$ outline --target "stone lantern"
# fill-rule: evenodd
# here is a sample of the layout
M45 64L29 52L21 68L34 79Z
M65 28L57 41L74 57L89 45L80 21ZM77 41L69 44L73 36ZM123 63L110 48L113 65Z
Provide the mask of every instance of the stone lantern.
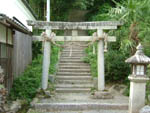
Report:
M130 89L129 106L129 113L138 113L141 108L145 105L145 96L146 92L145 94L146 88L146 81L150 80L149 79L146 75L146 72L147 66L150 62L150 58L144 55L143 48L143 47L140 43L137 47L137 51L136 51L135 55L134 55L126 60L126 61L124 62L129 63L132 65L132 73L128 78L130 81Z

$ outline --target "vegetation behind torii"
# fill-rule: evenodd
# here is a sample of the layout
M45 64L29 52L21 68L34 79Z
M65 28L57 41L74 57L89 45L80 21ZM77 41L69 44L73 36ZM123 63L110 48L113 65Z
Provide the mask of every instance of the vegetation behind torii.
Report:
M146 55L150 56L150 41L149 37L150 31L150 1L148 0L142 0L144 1L138 0L72 0L68 2L68 0L51 0L51 20L54 21L68 21L68 15L71 10L74 9L88 10L88 14L86 16L87 21L100 21L115 20L119 21L119 20L124 22L124 25L120 27L116 30L107 32L111 35L113 35L117 37L117 42L109 43L108 46L108 51L105 55L105 62L106 80L109 82L120 82L127 83L129 82L127 78L130 72L130 68L129 65L124 62L127 58L135 53L137 44L140 42L144 45ZM97 67L96 62L97 56L92 54L92 47L90 47L85 51L89 54L88 57L84 59L91 64L92 72L93 76L97 76ZM46 0L42 2L42 0L38 0L40 1L36 4L33 5L36 5L45 4L45 7L46 7ZM35 0L29 0L29 2L33 8L36 6L32 6L32 2L37 1ZM40 11L42 12L46 11L46 8L45 9ZM92 30L88 33L91 35ZM44 20L45 19L39 18L40 19ZM37 12L37 8L35 11ZM38 7L41 8L43 7ZM45 14L44 12L43 15ZM46 16L41 16L44 17Z
M73 9L88 10L88 14L86 16L87 21L100 21L115 20L119 21L119 20L124 22L124 25L119 28L118 30L110 31L109 32L110 35L113 35L117 37L117 42L111 43L109 44L108 51L105 55L106 80L108 81L119 82L125 82L128 80L127 77L129 74L129 69L130 71L129 65L124 62L126 58L127 58L135 53L137 44L140 42L144 45L146 55L150 56L150 51L148 50L150 47L150 41L149 37L150 31L150 9L150 2L147 0L142 0L144 1L138 0L51 0L51 20L54 21L68 21L68 16L70 11ZM38 15L40 20L45 20L46 14L46 0L37 0L28 0L29 3L33 8ZM97 76L96 66L96 56L92 56L92 49L87 50L88 50L89 58L85 58L88 59L91 64L93 76Z

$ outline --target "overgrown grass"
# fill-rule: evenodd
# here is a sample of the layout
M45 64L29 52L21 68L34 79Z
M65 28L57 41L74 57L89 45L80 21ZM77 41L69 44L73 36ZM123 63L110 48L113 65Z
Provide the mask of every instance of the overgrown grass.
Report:
M22 73L19 77L15 79L13 85L12 89L10 93L10 98L13 100L20 99L24 99L30 102L34 97L36 94L37 89L40 87L41 80L42 68L42 55L38 55L38 57L34 60L33 60L31 65L28 66L24 73Z
M55 74L57 70L57 65L59 56L58 56L60 51L63 49L64 48L62 48L52 45L51 50L52 48L51 55L51 64L49 72L50 70L50 74ZM63 42L58 42L58 44L62 45L63 44L65 43Z
M87 56L83 58L83 61L90 64L91 69L91 73L93 77L97 77L98 73L97 72L97 51L94 55L93 52L93 46L89 46L89 47L85 49L85 51L87 55ZM97 43L96 43L93 45L97 48ZM96 50L97 50L98 49L96 49Z

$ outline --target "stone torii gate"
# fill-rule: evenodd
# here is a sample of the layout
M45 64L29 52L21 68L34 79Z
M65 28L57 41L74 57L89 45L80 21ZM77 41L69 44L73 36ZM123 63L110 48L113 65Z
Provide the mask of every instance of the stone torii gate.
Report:
M104 57L104 30L108 30L117 29L117 26L119 26L123 25L123 23L118 21L107 21L89 22L55 22L37 21L33 21L29 20L28 23L28 25L32 26L36 29L52 30L71 30L73 31L72 34L76 34L77 35L67 36L55 36L53 40L56 41L91 41L93 40L93 36L78 36L76 31L79 30L97 30L97 34L96 38L98 41L98 57L97 55L98 61L98 89L99 91L103 91L105 88L105 80ZM112 36L107 36L107 41L110 42L114 42L116 41L116 37ZM34 40L42 41L42 40L41 36L33 36L34 38ZM46 81L42 80L42 82L46 82L46 86L45 88L42 86L43 89L46 89L47 87L47 83L48 79L44 80ZM48 75L49 74L45 75L48 76ZM45 53L44 55L46 55ZM47 70L49 70L48 68ZM43 76L45 76L44 74ZM46 78L48 78L47 76Z

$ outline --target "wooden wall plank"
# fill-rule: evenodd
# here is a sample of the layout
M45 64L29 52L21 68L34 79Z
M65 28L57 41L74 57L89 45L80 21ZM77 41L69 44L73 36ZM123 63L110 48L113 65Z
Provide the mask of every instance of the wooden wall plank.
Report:
M15 77L19 76L26 68L28 64L30 64L32 60L32 37L26 34L22 33L18 31L15 31L14 40L14 48L13 57L14 63L13 61L14 65L13 63L14 67L13 70Z

